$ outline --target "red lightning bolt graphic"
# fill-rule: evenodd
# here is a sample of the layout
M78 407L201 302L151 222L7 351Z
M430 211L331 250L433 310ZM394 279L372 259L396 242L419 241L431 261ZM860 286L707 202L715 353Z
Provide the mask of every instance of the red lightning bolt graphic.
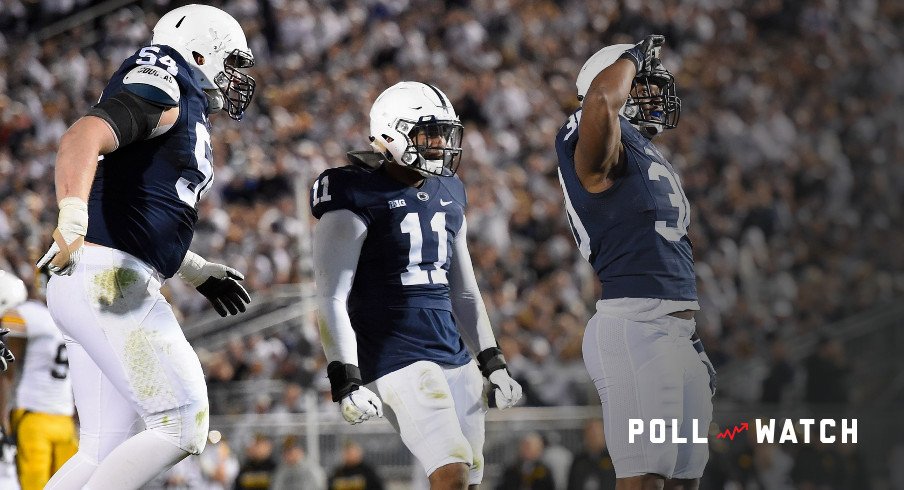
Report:
M731 429L727 429L717 435L717 438L723 439L726 438L733 440L738 433L745 431L749 429L748 423L744 422L740 426L736 426Z

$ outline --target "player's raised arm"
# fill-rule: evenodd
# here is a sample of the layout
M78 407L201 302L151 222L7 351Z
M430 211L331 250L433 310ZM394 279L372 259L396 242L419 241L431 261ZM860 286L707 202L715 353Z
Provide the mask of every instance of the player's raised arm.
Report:
M455 240L449 272L450 295L457 326L465 343L475 356L482 373L494 387L496 406L502 410L515 405L522 396L522 388L508 373L503 355L497 344L476 279L466 240L467 224L465 219Z
M356 424L382 415L382 402L373 392L364 386L358 364L357 341L348 312L347 305L362 247L367 234L367 227L354 212L342 208L325 213L320 219L314 231L313 255L318 304L323 320L320 331L321 342L328 362L328 376L330 381L333 401L340 402L341 415L350 423Z
M601 192L611 184L611 174L621 159L622 148L619 115L629 96L636 75L650 69L650 64L663 40L662 35L652 35L636 45L615 45L602 49L589 59L582 68L578 78L578 96L582 103L582 108L579 126L580 138L576 144L574 158L576 172L584 188L591 192Z

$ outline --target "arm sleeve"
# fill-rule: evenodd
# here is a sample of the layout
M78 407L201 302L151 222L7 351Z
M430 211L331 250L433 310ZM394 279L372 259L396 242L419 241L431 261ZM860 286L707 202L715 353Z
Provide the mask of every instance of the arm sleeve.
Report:
M358 215L348 210L337 210L324 213L315 227L313 249L314 269L317 291L317 300L321 316L320 337L328 362L338 361L358 365L356 336L351 324L347 308L347 302L352 286L362 246L367 234L367 227Z
M488 348L497 346L484 302L480 294L467 245L467 222L463 220L462 227L456 238L450 266L450 283L452 307L462 338L471 351L475 355Z

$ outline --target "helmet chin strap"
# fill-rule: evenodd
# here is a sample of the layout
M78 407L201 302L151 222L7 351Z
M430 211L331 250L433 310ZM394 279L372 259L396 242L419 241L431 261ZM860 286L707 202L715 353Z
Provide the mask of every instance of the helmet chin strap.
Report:
M212 114L216 113L220 111L224 108L225 102L224 98L222 94L219 89L205 89L204 91L207 97L208 103L208 114Z

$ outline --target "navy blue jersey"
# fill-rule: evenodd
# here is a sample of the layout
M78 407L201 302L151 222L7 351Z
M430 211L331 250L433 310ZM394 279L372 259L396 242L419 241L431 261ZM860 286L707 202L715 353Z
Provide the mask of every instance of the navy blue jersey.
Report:
M178 269L190 245L197 216L195 207L198 199L210 186L213 180L207 97L192 75L191 68L175 50L167 46L147 46L125 60L104 89L101 101L123 90L123 79L128 72L138 65L158 64L174 76L180 88L179 119L164 135L126 145L106 155L99 163L88 201L89 223L86 240L126 252L146 262L166 277L171 277Z
M602 284L602 299L629 298L651 298L684 301L697 301L691 242L687 236L689 221L689 204L675 170L650 141L645 138L624 118L620 116L621 140L625 149L625 173L616 179L612 187L600 193L592 193L583 188L576 174L574 157L581 111L577 110L568 120L556 136L560 181L564 192L568 220L581 253L593 266Z
M413 188L391 178L381 169L370 171L353 166L325 170L315 182L311 197L312 214L317 218L332 210L346 209L358 215L367 226L367 235L363 244L348 303L349 315L358 340L359 363L365 383L420 360L432 361L442 365L463 365L471 360L453 319L448 278L453 243L462 226L466 201L464 186L457 177L427 178L421 188Z

